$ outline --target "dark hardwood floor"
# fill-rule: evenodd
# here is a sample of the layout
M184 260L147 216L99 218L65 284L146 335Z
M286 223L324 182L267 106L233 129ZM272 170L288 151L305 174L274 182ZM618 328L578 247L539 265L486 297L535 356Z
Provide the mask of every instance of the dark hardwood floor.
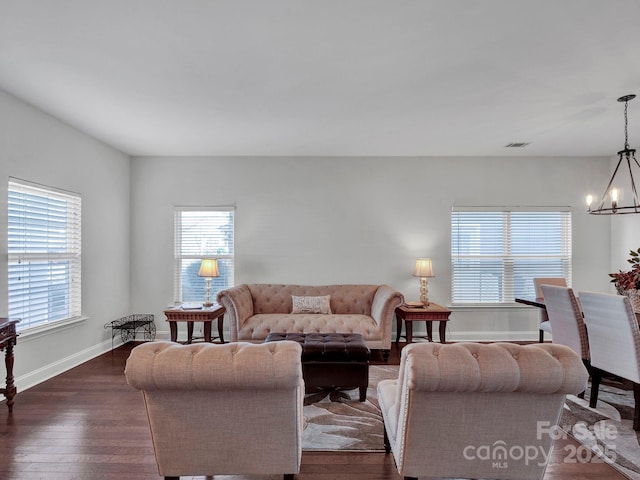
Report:
M18 393L12 417L8 417L5 404L0 405L0 479L11 480L51 479L56 480L156 480L160 478L157 473L147 419L141 394L126 384L123 373L125 363L131 349L134 345L130 343L90 361L28 390ZM299 480L400 480L391 455L380 453L316 453L304 452ZM565 463L564 459L567 455L565 449L579 444L569 439L556 442L544 480L570 479L575 480L622 480L626 478L610 467L601 463ZM389 362L399 363L399 349L393 349ZM382 358L375 357L371 363L382 363Z

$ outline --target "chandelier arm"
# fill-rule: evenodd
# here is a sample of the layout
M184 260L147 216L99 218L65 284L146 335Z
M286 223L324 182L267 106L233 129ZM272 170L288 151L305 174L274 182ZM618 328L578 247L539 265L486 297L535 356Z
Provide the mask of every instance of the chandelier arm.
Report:
M605 189L599 204L596 210L602 210L604 206L604 203L607 197L607 194L610 193L610 189L613 182L620 166L622 159L622 152L620 152L619 156L619 160L607 186Z
M629 173L630 181L632 189L633 206L637 211L638 205L639 207L638 201L638 197L635 182L633 175L632 170L631 158L633 158L637 165L638 162L636 161L634 153L630 154L627 154L627 162Z

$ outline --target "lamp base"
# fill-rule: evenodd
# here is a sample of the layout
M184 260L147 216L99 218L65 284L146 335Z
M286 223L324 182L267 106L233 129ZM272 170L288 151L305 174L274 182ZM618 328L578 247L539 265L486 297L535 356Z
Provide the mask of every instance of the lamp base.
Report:
M427 280L425 277L421 277L420 280L420 300L426 308L427 307L431 304L430 303L427 295L428 293Z
M211 302L204 302L203 305L203 307L212 307L213 305L213 303Z

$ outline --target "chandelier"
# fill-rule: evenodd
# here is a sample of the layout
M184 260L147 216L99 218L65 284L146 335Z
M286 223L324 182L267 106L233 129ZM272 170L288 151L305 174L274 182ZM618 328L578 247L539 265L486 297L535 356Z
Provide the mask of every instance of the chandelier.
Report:
M596 208L592 209L591 204L594 198L589 194L587 198L588 213L596 215L606 215L619 214L640 213L640 207L632 170L637 167L640 170L640 165L635 157L635 149L630 149L628 142L628 123L627 114L628 102L637 96L633 94L617 98L617 102L625 102L624 113L624 118L625 140L624 149L618 152L619 159L612 176ZM629 189L631 200L627 205L621 204L621 191L614 181L624 160L628 173ZM607 201L611 202L604 206ZM622 172L626 169L623 167Z

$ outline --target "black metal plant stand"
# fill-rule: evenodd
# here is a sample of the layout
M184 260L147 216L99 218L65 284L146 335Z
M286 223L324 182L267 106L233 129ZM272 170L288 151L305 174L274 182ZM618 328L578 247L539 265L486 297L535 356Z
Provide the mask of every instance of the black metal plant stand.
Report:
M135 314L120 318L105 324L104 329L111 328L112 330L112 351L113 349L113 340L119 331L123 343L126 343L135 339L137 331L141 329L145 341L151 341L155 340L156 328L153 314Z

